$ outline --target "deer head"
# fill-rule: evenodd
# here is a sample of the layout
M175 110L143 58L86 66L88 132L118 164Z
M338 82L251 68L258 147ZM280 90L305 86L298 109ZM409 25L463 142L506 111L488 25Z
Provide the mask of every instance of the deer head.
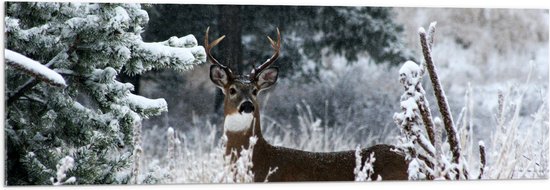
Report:
M268 36L270 42L272 47L275 51L273 55L263 63L251 70L249 74L234 74L232 70L227 66L222 64L211 55L211 48L215 46L226 37L223 36L209 43L208 36L209 28L207 28L205 38L205 49L208 58L213 65L210 68L210 79L217 87L221 89L224 95L224 113L225 117L224 126L225 131L237 132L249 129L253 126L259 129L259 105L257 99L258 93L273 86L276 82L278 77L278 67L268 67L273 64L278 57L281 43L280 33L277 28L277 42L274 41ZM257 122L253 123L254 119Z

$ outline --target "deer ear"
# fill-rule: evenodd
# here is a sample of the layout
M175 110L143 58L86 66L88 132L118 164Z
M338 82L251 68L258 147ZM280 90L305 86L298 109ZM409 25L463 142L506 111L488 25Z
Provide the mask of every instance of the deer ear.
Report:
M255 83L259 86L260 90L266 89L270 87L274 84L275 84L278 78L278 68L276 67L272 67L266 69L261 72L256 80L257 82Z
M224 86L228 83L229 79L229 73L228 73L221 67L217 65L212 65L210 68L210 78L213 83L217 86L223 90Z

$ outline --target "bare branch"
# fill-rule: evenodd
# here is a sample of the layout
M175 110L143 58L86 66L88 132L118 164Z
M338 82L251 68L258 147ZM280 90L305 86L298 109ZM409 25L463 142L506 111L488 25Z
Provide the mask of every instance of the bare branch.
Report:
M429 27L427 35L428 47L430 52L430 54L433 47L434 41L434 37L435 29L437 22L432 22ZM420 64L421 71L420 73L422 77L425 73L426 67L425 61L421 61Z

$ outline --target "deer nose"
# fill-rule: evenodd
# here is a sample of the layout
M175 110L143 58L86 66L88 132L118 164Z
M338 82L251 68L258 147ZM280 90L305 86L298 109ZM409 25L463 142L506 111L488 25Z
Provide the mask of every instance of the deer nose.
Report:
M243 111L245 113L250 113L254 111L254 106L251 101L246 101L242 103L239 109L239 111L242 115Z

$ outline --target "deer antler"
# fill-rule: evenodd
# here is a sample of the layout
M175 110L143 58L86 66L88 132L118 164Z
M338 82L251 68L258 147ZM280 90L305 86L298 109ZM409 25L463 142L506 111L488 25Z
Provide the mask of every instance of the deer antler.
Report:
M280 50L281 42L280 32L278 28L277 29L277 40L275 43L268 35L267 37L272 47L275 51L273 55L263 63L257 67L256 67L251 71L250 78L251 80L255 80L257 74L259 73L268 67L275 62L276 59L278 58Z
M232 74L232 72L227 66L220 63L215 59L211 53L211 49L215 46L225 38L225 35L222 36L215 40L210 43L209 42L208 38L209 36L209 27L207 27L204 43L206 53L208 58L212 64L215 64L221 67L228 72Z

